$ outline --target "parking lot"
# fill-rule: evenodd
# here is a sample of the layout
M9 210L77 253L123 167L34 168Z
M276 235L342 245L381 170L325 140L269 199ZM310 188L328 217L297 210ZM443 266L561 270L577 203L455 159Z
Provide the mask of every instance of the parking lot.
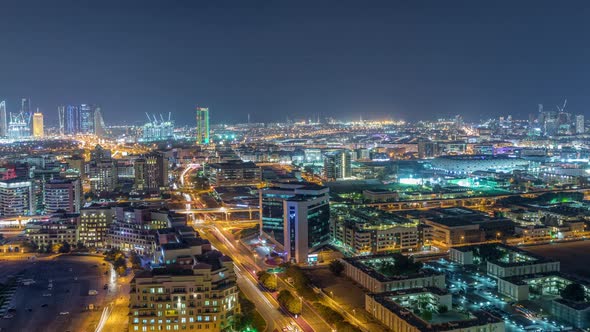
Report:
M0 326L3 331L57 331L61 332L70 331L94 331L92 325L97 323L100 314L101 308L109 292L116 290L110 279L110 265L104 264L102 258L90 256L72 256L68 255L53 258L23 261L0 261L0 275L16 280L17 288L9 303L1 313ZM89 290L96 290L98 295L89 295ZM94 310L88 310L89 305L95 306ZM105 289L105 285L110 286L110 290Z

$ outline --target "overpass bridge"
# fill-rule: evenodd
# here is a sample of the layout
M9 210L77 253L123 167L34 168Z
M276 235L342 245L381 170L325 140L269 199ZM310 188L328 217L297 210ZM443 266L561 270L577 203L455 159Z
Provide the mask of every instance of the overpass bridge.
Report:
M182 209L176 209L170 210L177 213L182 214L194 215L203 214L220 214L224 215L226 220L229 220L229 216L234 213L248 213L250 220L254 219L253 216L254 213L259 213L260 211L259 207L221 207L219 208L198 208L194 209L190 208Z

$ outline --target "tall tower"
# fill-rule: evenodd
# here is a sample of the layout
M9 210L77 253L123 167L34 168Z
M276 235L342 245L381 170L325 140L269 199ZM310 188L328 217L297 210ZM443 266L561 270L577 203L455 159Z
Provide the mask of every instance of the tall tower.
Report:
M59 133L60 135L64 135L65 131L65 106L58 106L58 110L59 128Z
M197 125L196 129L197 133L196 141L197 145L204 145L209 144L209 112L208 108L198 107L196 109L196 119Z
M7 129L8 129L7 117L6 108L6 102L4 101L0 101L0 137L7 137L8 135Z
M94 132L96 136L101 137L105 136L106 134L106 128L103 117L101 112L101 108L97 105L94 110Z
M95 130L94 122L94 118L95 106L86 104L80 104L80 130L82 134L94 134Z
M43 114L37 110L37 112L33 114L33 136L36 138L42 138L44 135L44 123Z
M80 133L80 110L78 106L68 105L65 111L65 123L64 130L65 134L70 135L75 135Z

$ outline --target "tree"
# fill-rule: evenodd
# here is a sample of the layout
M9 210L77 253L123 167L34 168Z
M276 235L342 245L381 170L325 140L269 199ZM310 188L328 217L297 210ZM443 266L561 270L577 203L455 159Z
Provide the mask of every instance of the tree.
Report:
M76 249L80 250L85 249L85 245L80 241L78 241L76 245Z
M561 290L560 294L563 299L576 302L581 302L585 301L586 296L585 295L585 287L578 283L573 283L568 285L563 289Z
M35 252L39 250L40 249L38 245L33 241L25 241L22 246L24 252Z
M135 269L140 269L142 266L142 262L141 258L137 252L133 251L130 253L130 257L129 259L132 265L132 268Z
M264 331L266 327L266 323L260 314L256 310L254 303L247 299L245 295L240 291L238 296L238 300L240 304L241 313L237 315L234 324L234 330L239 331L250 329L254 329L258 331Z
M334 260L329 264L329 268L332 273L336 276L340 276L344 270L345 268L343 263L339 260Z
M505 256L505 252L499 249L498 248L497 246L492 244L493 245L483 245L479 246L478 251L483 263L487 261L495 261L500 259Z
M126 270L125 266L118 266L116 269L116 273L120 276L124 276L126 274Z
M290 264L281 265L286 268L285 274L289 277L293 279L293 285L297 291L298 294L307 300L312 301L317 300L317 294L313 290L309 278L303 272L300 267Z
M320 303L314 303L313 305L314 307L322 317L327 322L332 325L344 320L343 316L339 313L335 311L331 308Z
M265 271L259 271L257 274L260 284L264 287L270 291L276 291L278 287L276 275L271 274Z
M58 252L61 253L69 253L71 251L71 247L69 243L64 241L65 242L62 242L59 248Z
M281 306L283 306L286 310L292 314L300 314L302 309L300 300L291 294L291 292L287 290L281 290L277 296L277 300Z

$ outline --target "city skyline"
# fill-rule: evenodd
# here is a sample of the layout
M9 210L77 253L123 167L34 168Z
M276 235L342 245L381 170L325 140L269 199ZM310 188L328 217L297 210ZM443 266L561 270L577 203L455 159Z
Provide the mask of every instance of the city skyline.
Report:
M102 2L91 11L59 2L29 8L24 4L5 4L1 7L7 18L0 25L10 41L7 49L19 48L21 52L4 52L0 56L4 78L0 84L0 100L9 100L9 108L24 95L32 97L33 105L49 116L47 123L57 122L53 109L62 104L91 102L102 105L105 119L123 113L120 120L130 124L143 117L143 112L156 113L174 112L178 123L191 123L193 106L206 105L216 112L211 123L246 122L249 113L252 122L282 122L288 113L302 118L318 115L357 119L360 114L413 121L439 114L446 116L461 114L471 121L500 114L511 114L523 118L535 110L538 103L553 105L568 97L572 112L588 115L584 105L590 104L586 86L588 67L586 50L577 46L586 38L589 29L583 15L583 2L568 2L567 6L556 8L549 2L501 2L485 6L473 3L435 3L401 5L378 1L369 8L350 2L300 2L296 4L258 3L236 6L190 4L163 6L154 1ZM43 60L34 56L38 48L45 49ZM28 41L21 45L16 40Z
M590 119L588 81L590 49L584 46L590 34L587 3L576 0L560 4L543 0L479 2L461 0L439 1L214 1L109 0L86 2L67 0L1 1L0 104L0 331L349 332L419 331L424 332L545 332L590 331L590 267L580 263L590 258Z

